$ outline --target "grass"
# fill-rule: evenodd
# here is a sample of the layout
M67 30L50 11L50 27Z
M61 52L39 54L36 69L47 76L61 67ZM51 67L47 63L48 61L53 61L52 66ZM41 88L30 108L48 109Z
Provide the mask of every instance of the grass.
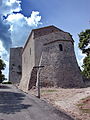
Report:
M89 108L90 104L90 96L87 97L81 100L81 103L77 104L77 105L82 112L85 113L89 113L90 115L90 106Z
M81 103L76 105L79 107L81 107L86 104Z
M49 93L56 92L58 91L53 89L49 89L47 90L41 90L42 93Z
M81 109L83 113L89 113L90 115L90 109Z
M85 98L80 99L84 101L86 101L84 100L90 99L90 96L89 96Z

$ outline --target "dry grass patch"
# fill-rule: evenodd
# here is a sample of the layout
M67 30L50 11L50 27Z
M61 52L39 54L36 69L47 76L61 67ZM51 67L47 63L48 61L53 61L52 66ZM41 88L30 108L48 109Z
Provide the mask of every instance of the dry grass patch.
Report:
M81 100L79 104L77 104L77 105L82 112L85 113L89 113L90 115L90 96L87 97Z
M57 90L53 89L47 89L45 90L41 90L41 93L48 93L57 92Z

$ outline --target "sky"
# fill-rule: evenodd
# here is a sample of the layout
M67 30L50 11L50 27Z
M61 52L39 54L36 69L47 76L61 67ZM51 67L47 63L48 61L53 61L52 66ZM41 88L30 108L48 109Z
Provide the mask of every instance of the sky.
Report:
M3 59L7 66L4 72L4 73L8 79L9 60L9 56L10 48L13 47L24 46L25 43L32 29L39 28L37 27L42 27L50 25L54 25L59 28L65 31L70 33L72 35L75 42L75 51L78 63L81 68L83 62L83 58L86 56L79 50L78 46L79 38L78 39L78 34L86 29L90 29L90 0L0 0L0 55L2 59Z

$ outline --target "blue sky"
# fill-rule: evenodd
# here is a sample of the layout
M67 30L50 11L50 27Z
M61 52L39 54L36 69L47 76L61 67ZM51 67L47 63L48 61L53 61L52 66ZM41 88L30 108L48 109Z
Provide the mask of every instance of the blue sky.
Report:
M80 30L80 31L86 28L89 28L90 27L88 23L90 19L90 0L39 0L39 2L36 1L38 0L22 0L22 12L25 16L29 16L30 14L33 10L35 11L39 11L41 16L42 16L42 20L43 24L47 25L51 24L55 24L57 26L61 28L72 32L75 31Z
M81 66L84 56L78 48L78 40L79 42L78 33L79 33L83 30L88 29L90 29L90 0L37 0L0 0L0 55L7 65L7 67L5 71L4 72L8 78L8 71L9 61L8 63L9 57L9 51L10 47L15 47L24 45L26 40L27 40L28 36L33 28L41 27L49 25L54 25L65 31L70 32L73 36L75 43L75 51L79 65Z

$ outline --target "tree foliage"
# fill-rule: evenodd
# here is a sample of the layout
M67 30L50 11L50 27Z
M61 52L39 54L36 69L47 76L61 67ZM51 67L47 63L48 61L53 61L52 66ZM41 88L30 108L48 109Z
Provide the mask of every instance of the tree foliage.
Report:
M82 51L82 52L87 54L88 56L90 53L90 48L87 47L90 45L90 29L88 29L86 30L85 31L80 33L79 35L79 39L80 43L79 41L79 47Z
M87 78L90 78L90 56L88 56L84 58L83 65L84 63L83 68L84 68L83 73Z
M1 84L4 79L5 81L5 76L3 75L2 70L4 70L6 66L2 59L0 57L0 82Z
M90 78L90 29L88 29L84 31L79 34L79 48L83 51L81 52L86 54L86 56L83 61L83 69L84 67L83 74L88 78Z

